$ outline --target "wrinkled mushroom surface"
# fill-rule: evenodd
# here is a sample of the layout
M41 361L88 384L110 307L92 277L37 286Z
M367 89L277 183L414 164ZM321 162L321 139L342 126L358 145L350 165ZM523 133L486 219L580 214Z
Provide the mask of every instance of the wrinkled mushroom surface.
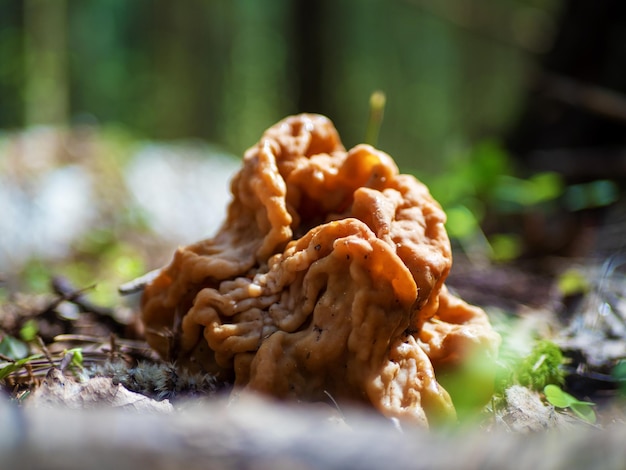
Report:
M256 146L245 152L243 166L231 183L233 197L226 220L215 237L177 250L170 265L145 289L141 305L147 340L162 356L185 367L207 371L234 382L236 390L260 391L277 397L310 401L325 400L329 394L338 402L367 402L387 416L405 418L424 425L454 418L456 412L448 394L435 378L438 367L454 367L478 350L487 360L495 356L499 341L484 312L452 296L443 285L451 265L451 248L444 226L445 214L423 184L410 175L402 175L389 155L363 144L346 152L332 123L324 116L305 114L286 118L266 131Z

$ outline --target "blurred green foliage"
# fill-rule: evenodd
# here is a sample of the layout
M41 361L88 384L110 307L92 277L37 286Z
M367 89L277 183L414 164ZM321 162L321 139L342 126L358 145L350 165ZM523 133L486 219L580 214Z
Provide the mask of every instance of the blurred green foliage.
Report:
M0 362L0 380L4 379L14 372L15 372L25 366L32 361L42 356L40 354L36 354L16 360L13 362ZM5 338L10 338L9 336L5 336Z
M495 325L502 337L502 341L497 358L490 357L480 354L468 358L460 368L449 370L437 370L437 379L450 395L461 421L474 420L484 410L485 405L491 398L493 407L504 404L506 390L513 385L520 385L537 392L542 392L547 385L561 386L565 380L565 371L563 367L566 361L558 345L546 339L539 338L535 333L527 329L512 317L505 317L499 321L494 317Z
M19 333L20 339L28 343L36 340L37 336L39 332L37 323L35 319L26 320L20 329Z
M511 158L500 143L494 140L483 140L472 146L457 148L448 159L448 167L435 176L419 175L429 186L434 197L440 202L447 214L447 229L450 237L458 242L468 253L481 258L502 261L513 259L521 253L522 241L518 233L496 233L486 236L481 229L487 216L498 217L514 214L521 214L547 202L554 200L562 195L564 185L559 175L547 172L534 175L528 178L520 178Z
M623 360L618 361L614 367L611 372L613 379L617 382L620 392L623 397L626 397L626 359L621 359Z
M561 295L565 297L584 294L590 291L591 287L591 280L586 277L580 270L574 269L570 269L560 274L557 280L557 286Z
M503 146L497 140L487 139L472 145L456 147L444 160L447 164L437 175L415 172L429 187L434 197L440 202L447 215L447 229L450 237L461 245L469 255L486 260L503 261L514 259L523 252L523 239L518 230L503 234L497 223L489 223L511 216L521 217L525 214L533 212L557 213L561 211L577 211L606 206L616 201L620 194L617 186L613 181L601 180L567 186L560 174L552 172L543 172L524 177L519 176L521 172ZM483 232L484 227L490 225L496 228L487 234Z
M103 305L113 305L119 300L118 287L123 283L145 274L147 270L142 254L127 242L116 238L116 233L110 230L99 230L87 236L76 250L76 260L59 268L58 273L66 277L76 286L85 287L86 280L94 280L94 290L87 293L95 303Z
M14 128L40 123L95 122L120 125L150 139L198 137L224 146L237 156L256 141L263 130L286 115L301 112L320 112L332 118L349 148L362 141L367 115L367 98L376 88L387 92L386 126L382 127L379 144L403 165L436 171L444 157L445 142L458 137L471 139L504 130L515 116L524 94L524 78L535 57L550 44L560 0L456 0L449 2L406 0L321 0L315 4L316 18L302 17L299 3L286 0L259 2L252 0L189 0L181 3L164 0L3 0L0 18L0 93L3 105L0 111L0 128ZM315 21L311 36L301 37L302 21ZM306 76L301 65L315 61L314 77ZM314 103L303 109L300 102Z
M64 350L63 353L65 357L72 357L69 361L68 367L75 373L80 372L83 368L83 352L82 348L78 347L67 350Z

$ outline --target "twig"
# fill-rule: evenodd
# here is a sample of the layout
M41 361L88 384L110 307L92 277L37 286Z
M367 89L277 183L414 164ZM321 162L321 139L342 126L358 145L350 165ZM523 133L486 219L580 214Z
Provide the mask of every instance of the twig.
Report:
M113 361L115 357L116 345L116 338L114 334L111 334L110 337L110 353L109 351L110 356L110 360Z
M49 351L41 336L37 335L37 340L40 346L45 357L49 363L52 367L55 367L55 364Z
M55 306L62 301L71 301L81 308L82 310L106 317L109 317L113 314L112 309L97 305L91 302L82 295L88 290L94 289L96 285L92 285L85 288L79 289L74 288L67 279L59 276L53 277L51 282L53 290L62 297Z
M11 362L12 364L16 360L10 357L0 353L0 359L5 361L7 362Z
M65 371L71 363L73 361L74 355L75 353L72 351L68 351L62 358L60 362L58 367L61 371Z
M80 334L62 334L54 337L53 340L55 342L79 342L92 343L99 344L104 343L103 338L96 336Z
M147 284L151 283L161 272L161 268L149 272L122 285L118 287L118 292L122 295L128 295L133 294L139 292L143 290Z
M626 96L612 90L580 82L554 74L543 72L540 77L539 86L551 97L567 104L581 108L593 113L615 120L623 122L626 121Z
M27 372L27 378L29 383L35 383L35 377L33 371L33 367L31 363L29 362L25 364L25 368Z
M106 342L101 337L89 335L73 334L62 334L54 337L53 342L73 342L97 344L103 344ZM115 337L114 344L116 348L124 347L123 348L139 350L151 348L146 342L141 340L132 340Z

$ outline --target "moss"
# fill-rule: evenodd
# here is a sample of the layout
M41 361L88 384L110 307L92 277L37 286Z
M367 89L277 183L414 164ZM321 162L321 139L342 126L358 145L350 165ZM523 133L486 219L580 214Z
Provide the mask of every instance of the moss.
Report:
M559 347L554 343L548 340L535 340L529 353L524 356L506 353L506 343L503 348L505 354L501 355L501 360L496 382L496 393L502 393L511 385L518 384L536 391L542 391L547 384L562 385L564 382L564 371L562 367L565 361L564 357Z

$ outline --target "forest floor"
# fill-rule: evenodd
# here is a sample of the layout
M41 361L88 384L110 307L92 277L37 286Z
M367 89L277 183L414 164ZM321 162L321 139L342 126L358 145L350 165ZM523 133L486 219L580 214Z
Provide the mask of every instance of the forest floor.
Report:
M593 403L596 418L585 423L567 407L556 410L546 401L541 389L528 396L509 397L508 405L497 409L491 403L477 417L482 428L492 428L494 416L500 422L508 420L507 429L523 431L543 429L574 422L600 427L623 423L626 419L626 408L619 388L624 378L615 373L616 367L626 354L621 328L622 300L618 286L625 285L626 280L616 269L607 274L605 266L584 266L560 259L560 272L583 280L598 275L598 282L577 287L565 295L559 285L565 277L529 269L527 264L487 265L478 267L459 255L448 281L449 287L464 299L487 310L494 324L503 334L504 342L522 339L529 342L546 339L559 345L565 354L563 389L581 400ZM107 377L148 398L142 405L150 409L166 398L175 403L180 399L210 397L229 387L205 376L187 377L173 366L162 362L143 340L138 314L137 296L112 307L99 305L90 300L90 288L77 288L60 276L51 278L49 293L34 294L18 292L7 296L0 306L0 329L3 339L0 345L0 386L15 403L27 402L34 394L44 401L63 402L66 398L35 394L52 371L59 373L73 383L81 383L95 376ZM76 388L68 406L78 403L97 403L104 396L89 387ZM511 416L512 408L529 407L526 414ZM529 349L522 348L512 353L527 354ZM554 420L557 415L567 420ZM563 271L563 262L570 266ZM520 420L515 425L510 419Z
M13 215L30 215L30 220L12 219L10 210L0 221L0 232L14 244L0 245L0 261L7 264L40 248L41 232L46 231L45 248L51 249L68 243L72 251L48 261L24 264L0 273L0 389L11 403L21 408L30 402L61 403L74 408L101 404L161 411L182 399L211 399L230 387L205 376L189 376L162 362L143 340L142 326L138 320L140 293L121 297L116 292L117 286L166 263L175 245L194 241L210 232L222 217L227 196L227 181L236 165L232 160L215 157L213 149L183 149L150 145L134 150L118 169L98 166L102 156L116 155L110 143L78 135L73 142L63 141L57 160L43 161L15 154L10 176L0 182L0 192L13 184L15 201L35 201L13 211ZM596 419L575 412L575 402L556 407L547 401L543 385L514 391L488 404L471 420L484 430L501 429L523 433L573 424L596 429L625 423L626 411L621 389L626 380L626 372L620 364L626 357L626 274L619 255L591 259L545 258L507 263L476 263L457 252L447 285L464 300L484 308L503 337L502 360L523 361L541 339L555 343L564 354L562 390L581 402L590 402ZM87 202L92 214L85 214L82 207L65 208L64 217L73 209L73 229L56 230L59 214L46 218L44 202L56 198ZM219 208L209 210L196 192L220 184ZM127 187L130 181L157 182L134 193ZM158 182L165 176L172 185L165 196ZM121 394L119 386L143 396ZM182 205L186 208L184 220L178 222ZM49 192L73 188L71 194ZM535 366L541 368L545 358L541 355ZM77 159L78 150L92 153ZM512 363L499 364L506 373ZM206 184L207 177L216 177L216 183ZM55 135L49 136L54 146L59 142ZM202 215L208 211L213 218L207 221ZM146 228L148 218L158 223ZM155 209L167 207L161 214Z

